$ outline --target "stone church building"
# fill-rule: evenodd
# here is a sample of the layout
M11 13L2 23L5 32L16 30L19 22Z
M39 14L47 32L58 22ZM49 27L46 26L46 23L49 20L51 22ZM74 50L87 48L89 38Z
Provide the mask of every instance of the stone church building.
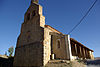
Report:
M38 0L31 0L31 3L26 13L25 12L24 21L22 24L21 28L21 32L18 38L16 46L14 60L14 64L13 62L14 67L36 67L45 66L48 62L50 60L55 59L70 60L70 61L81 58L82 59L94 59L93 54L93 50L90 49L85 46L69 36L70 35L64 34L62 33L50 26L49 25L45 25L45 16L43 16L42 6L38 4Z

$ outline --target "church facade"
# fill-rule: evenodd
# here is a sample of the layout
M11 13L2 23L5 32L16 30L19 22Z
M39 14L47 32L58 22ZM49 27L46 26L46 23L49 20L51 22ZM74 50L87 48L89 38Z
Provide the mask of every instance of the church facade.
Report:
M14 67L36 67L45 66L48 62L50 60L55 59L70 60L70 61L81 58L82 59L94 59L93 52L94 51L90 49L85 46L74 39L69 37L71 36L70 35L66 35L60 32L52 27L48 25L45 25L45 16L43 16L42 11L42 6L38 4L38 0L31 0L31 3L26 13L25 12L24 21L22 24L21 28L21 32L18 38L16 46L14 60L14 64L13 62Z

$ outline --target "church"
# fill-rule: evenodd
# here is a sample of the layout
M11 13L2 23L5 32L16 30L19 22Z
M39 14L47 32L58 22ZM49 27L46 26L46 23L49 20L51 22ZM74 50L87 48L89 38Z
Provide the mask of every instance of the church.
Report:
M45 24L45 16L43 16L43 13L42 6L38 4L38 0L31 0L31 3L29 7L24 16L24 22L22 23L21 30L19 37L18 37L16 46L15 51L14 61L13 66L16 67L38 67L45 66L48 62L48 61L56 59L66 60L73 61L77 59L94 59L93 53L94 51L85 46L79 42L72 38L70 38L70 35L64 34L50 26Z

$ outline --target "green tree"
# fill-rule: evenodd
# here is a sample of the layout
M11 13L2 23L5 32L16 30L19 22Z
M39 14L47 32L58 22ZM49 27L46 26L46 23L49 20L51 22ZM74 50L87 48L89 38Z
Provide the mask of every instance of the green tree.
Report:
M8 49L9 57L12 57L12 55L14 51L14 47L13 46Z

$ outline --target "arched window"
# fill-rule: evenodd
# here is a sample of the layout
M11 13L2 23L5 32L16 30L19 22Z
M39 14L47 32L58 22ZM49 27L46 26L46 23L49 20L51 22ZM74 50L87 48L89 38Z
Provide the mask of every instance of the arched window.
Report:
M27 20L30 20L30 12L27 16Z
M60 48L61 44L60 40L57 40L57 48Z

